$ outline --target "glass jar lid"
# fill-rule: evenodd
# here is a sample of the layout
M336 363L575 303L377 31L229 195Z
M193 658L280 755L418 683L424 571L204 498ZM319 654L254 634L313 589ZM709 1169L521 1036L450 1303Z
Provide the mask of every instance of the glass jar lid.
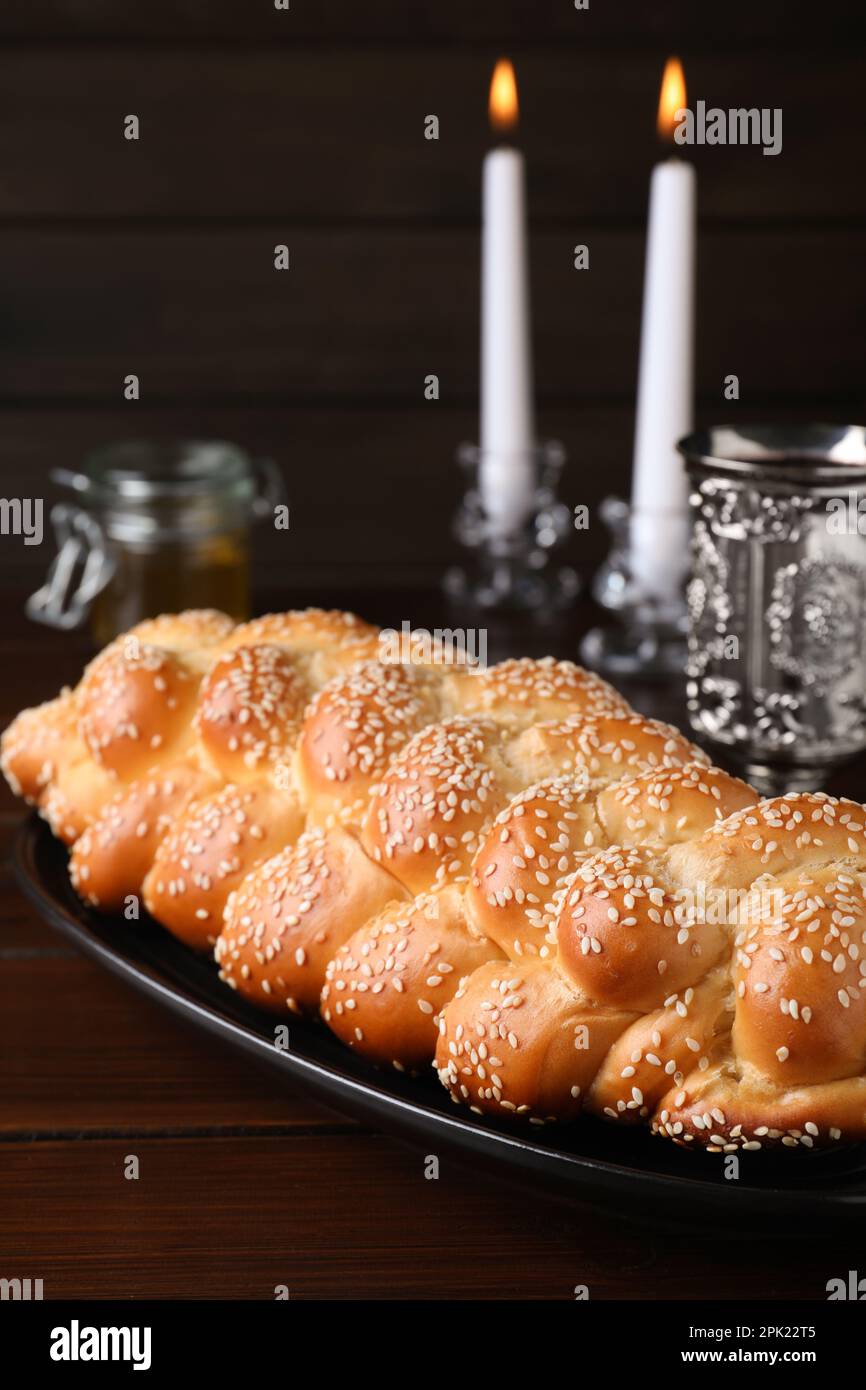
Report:
M55 470L52 476L57 483L74 491L82 506L97 514L109 537L127 542L192 539L249 524L256 492L255 472L247 455L234 445L221 441L185 441L166 443L134 440L108 446L90 455L81 471Z

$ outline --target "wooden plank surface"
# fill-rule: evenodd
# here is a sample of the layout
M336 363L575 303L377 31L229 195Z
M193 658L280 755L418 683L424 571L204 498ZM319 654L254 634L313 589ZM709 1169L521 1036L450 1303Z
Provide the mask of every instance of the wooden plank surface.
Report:
M424 1178L425 1155L382 1138L361 1134L194 1139L137 1139L0 1144L0 1182L17 1197L4 1219L5 1266L45 1279L45 1298L273 1298L276 1284L287 1285L292 1299L509 1298L574 1299L575 1285L587 1285L591 1298L660 1299L684 1295L698 1300L826 1298L826 1280L858 1265L863 1250L856 1231L831 1242L792 1240L751 1244L746 1258L742 1238L651 1230L585 1209L568 1209L463 1168L443 1153L438 1181ZM124 1179L124 1163L131 1153L139 1158L139 1180Z
M280 1084L203 1033L185 1025L68 948L62 937L52 934L57 954L9 951L6 924L0 916L0 1028L4 1034L3 1103L0 1113L0 1140L13 1137L86 1136L96 1133L217 1133L227 1128L291 1130L329 1128L347 1132L357 1127L312 1102L302 1091ZM5 900L9 889L3 883L0 893Z
M480 165L491 140L486 112L490 54L463 48L356 49L352 48L204 51L191 64L189 52L139 47L96 47L71 56L63 46L44 45L0 56L0 218L251 220L384 224L411 221L443 226L477 221L480 209ZM865 57L856 47L849 52L704 52L686 60L691 104L701 97L710 106L782 109L782 152L773 158L747 146L696 147L686 152L699 170L701 215L708 223L834 221L866 217L866 183L840 174L859 160ZM530 209L536 223L554 220L578 228L587 220L644 223L650 167L659 156L654 117L663 56L627 49L610 56L558 46L522 54L517 63L522 115L519 139L527 154ZM132 111L142 123L138 142L123 139L123 119ZM440 121L439 140L424 139L424 119L432 112Z
M75 950L34 913L24 899L15 882L11 861L14 839L24 815L20 802L15 801L4 779L0 778L0 798L5 806L10 803L15 809L0 811L0 961L33 959L52 956L75 960ZM17 1030L13 1029L6 1037L10 1048L18 1045ZM32 1001L20 1001L27 1012L32 1009ZM4 989L4 975L0 968L0 994ZM0 723L1 730L9 721L4 717ZM0 1031L5 1026L0 1021Z
M290 9L277 13L271 0L154 0L145 5L118 5L115 0L40 0L39 5L7 4L0 13L0 35L25 41L47 35L77 39L134 36L153 41L177 41L285 44L343 42L364 45L404 42L482 44L557 42L577 46L668 45L673 34L681 46L734 47L763 44L776 51L791 47L846 46L859 32L860 10L848 0L828 0L816 7L811 0L727 0L726 5L675 5L669 0L594 0L585 11L577 12L571 0L431 0L371 0L361 7L356 0L290 0Z
M0 235L0 322L0 402L38 400L122 403L125 375L137 373L147 402L364 401L366 405L423 402L425 376L439 374L441 401L466 404L478 398L478 238L475 230L428 231L403 229L295 231L274 223L254 229L104 232L5 229ZM851 350L866 317L860 232L769 229L702 235L698 286L699 322L696 387L721 401L725 374L737 372L743 393L821 399L863 391L861 358ZM631 401L635 385L644 245L643 232L574 227L539 232L532 240L534 332L540 405L587 400ZM580 239L590 244L590 271L573 269L572 246ZM274 270L273 247L291 242L292 269Z

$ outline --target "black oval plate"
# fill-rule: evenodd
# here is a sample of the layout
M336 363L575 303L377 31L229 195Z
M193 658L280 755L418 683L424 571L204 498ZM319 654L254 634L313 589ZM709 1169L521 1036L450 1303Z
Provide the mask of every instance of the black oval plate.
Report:
M474 1159L495 1163L503 1173L534 1189L590 1203L634 1220L720 1225L752 1230L758 1225L785 1235L824 1230L840 1221L859 1224L866 1212L866 1145L852 1145L825 1152L806 1152L801 1149L739 1155L740 1178L726 1180L722 1156L684 1151L641 1130L620 1129L591 1118L566 1127L507 1126L454 1106L434 1077L413 1077L374 1068L340 1044L322 1025L287 1017L291 1046L287 1052L274 1046L275 1017L256 1011L219 982L213 961L195 955L147 917L137 923L87 910L77 899L67 878L67 852L35 814L22 825L13 854L17 877L25 893L43 917L99 962L145 993L303 1086L329 1105L378 1126L393 1129L427 1149L444 1144Z

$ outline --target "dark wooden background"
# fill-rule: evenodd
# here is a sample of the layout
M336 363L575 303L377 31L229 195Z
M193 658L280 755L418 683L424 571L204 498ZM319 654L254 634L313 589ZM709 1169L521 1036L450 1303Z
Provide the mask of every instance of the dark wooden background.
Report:
M784 151L774 159L751 147L698 149L700 216L697 377L699 418L862 417L866 299L862 9L857 0L735 0L713 5L640 0L596 0L582 13L567 0L293 0L287 14L267 0L36 0L31 4L0 2L0 496L46 495L49 467L76 463L95 445L127 436L224 436L280 460L291 492L292 532L260 536L259 582L303 600L325 582L424 587L454 553L448 529L459 489L454 446L476 434L480 161L487 143L486 94L493 59L512 54L520 83L532 222L532 276L540 431L564 440L571 459L562 494L571 505L628 488L647 192L660 68L671 50L683 56L691 100L784 108ZM24 584L46 565L46 549L0 539L0 585ZM590 571L606 548L601 524L572 540L573 561ZM141 376L142 401L123 403L123 377ZM590 272L572 269L572 246L590 245ZM741 402L723 401L723 377L739 374ZM273 270L273 246L290 245L291 270ZM442 399L424 402L425 374L439 374ZM140 115L141 140L123 139L123 117ZM440 141L423 139L426 114L440 116Z

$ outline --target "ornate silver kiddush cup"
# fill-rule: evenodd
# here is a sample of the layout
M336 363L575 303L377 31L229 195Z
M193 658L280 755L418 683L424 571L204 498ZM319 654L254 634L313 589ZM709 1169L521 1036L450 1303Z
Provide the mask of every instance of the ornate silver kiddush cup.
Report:
M695 433L679 442L694 490L693 570L688 589L689 622L687 688L689 714L693 730L743 765L745 775L758 789L770 794L820 788L833 767L866 748L866 427L810 425L721 428Z

